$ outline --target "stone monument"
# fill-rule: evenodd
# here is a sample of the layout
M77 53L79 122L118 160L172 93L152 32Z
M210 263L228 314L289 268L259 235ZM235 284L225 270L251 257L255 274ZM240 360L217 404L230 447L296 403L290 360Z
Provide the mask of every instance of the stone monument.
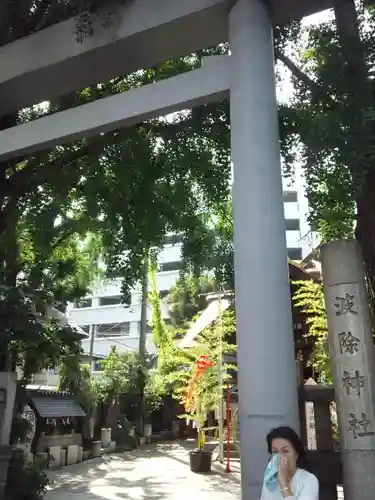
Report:
M35 413L30 406L26 405L23 411L21 418L26 421L28 425L28 427L24 441L18 446L24 450L25 456L30 457L31 453L31 448L32 442L34 438L36 430L36 418Z
M362 255L358 242L352 240L348 241L334 241L322 247L322 263L330 349L336 397L340 435L340 445L343 464L345 500L370 500L374 499L375 483L375 409L374 405L375 369L374 348L372 334L372 325L366 289Z

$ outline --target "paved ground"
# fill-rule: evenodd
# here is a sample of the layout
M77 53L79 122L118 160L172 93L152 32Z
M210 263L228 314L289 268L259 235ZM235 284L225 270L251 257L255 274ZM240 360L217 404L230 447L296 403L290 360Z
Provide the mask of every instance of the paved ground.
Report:
M213 473L206 475L193 474L190 470L188 460L188 446L172 443L154 445L133 452L108 456L50 473L54 483L45 500L121 500L125 499L138 500L148 499L199 500L236 500L240 498L240 483L238 466L234 465L234 474L226 474L219 465L214 467Z
M214 463L212 473L205 475L194 474L190 471L188 459L189 443L172 443L154 445L129 453L111 455L66 468L49 474L54 483L47 495L46 500L121 500L126 499L135 500L158 499L175 500L240 500L240 470L238 461L232 462L232 473L227 475L221 465ZM338 500L343 500L342 488L339 488Z

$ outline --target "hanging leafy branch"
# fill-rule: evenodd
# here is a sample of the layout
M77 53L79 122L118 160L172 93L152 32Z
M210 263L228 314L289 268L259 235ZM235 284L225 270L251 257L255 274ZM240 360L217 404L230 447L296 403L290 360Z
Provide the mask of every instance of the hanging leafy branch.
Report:
M302 281L296 281L292 283L296 286L296 291L293 296L293 303L295 307L299 307L306 316L306 323L308 327L308 336L312 339L314 348L310 362L321 383L332 383L331 366L331 360L328 343L328 332L326 312L323 288L323 283L311 280L306 280Z
M171 355L175 349L173 341L173 337L171 329L165 323L163 315L160 295L157 286L156 275L157 277L157 260L155 259L150 259L149 274L151 285L151 289L149 295L149 303L151 304L152 312L152 321L151 325L154 343L157 349L157 354L158 358L157 360L158 374L162 374L169 368L167 368Z

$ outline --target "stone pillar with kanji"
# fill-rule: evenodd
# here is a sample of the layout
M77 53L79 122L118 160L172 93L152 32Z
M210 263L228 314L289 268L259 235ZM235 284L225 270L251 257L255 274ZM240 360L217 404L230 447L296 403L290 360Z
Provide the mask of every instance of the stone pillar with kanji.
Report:
M345 500L373 500L375 490L375 364L371 317L366 288L362 254L358 242L350 240L332 242L321 247L325 299L327 314L329 346L331 355L340 433L340 444L343 467Z

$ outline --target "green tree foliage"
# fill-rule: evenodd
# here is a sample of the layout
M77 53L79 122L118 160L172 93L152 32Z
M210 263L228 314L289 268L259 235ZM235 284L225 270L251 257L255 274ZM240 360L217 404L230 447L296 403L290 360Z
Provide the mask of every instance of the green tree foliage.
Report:
M18 454L14 453L11 459L9 468L6 486L6 494L5 498L8 500L42 500L47 492L47 489L51 482L38 461L30 461L22 454Z
M199 277L191 274L183 274L169 292L165 299L167 305L170 313L170 317L173 327L184 329L189 325L195 316L207 306L207 299L205 295L219 290L213 277L207 275L203 275Z
M344 0L335 3L332 20L328 20L318 26L309 26L299 36L299 40L306 40L305 44L294 44L292 48L297 57L292 60L286 57L281 59L291 72L296 93L290 105L286 107L283 116L284 150L288 147L296 156L291 155L291 161L298 159L305 169L312 222L315 229L320 231L325 241L338 238L346 238L356 236L362 245L369 281L369 290L373 300L375 279L374 224L374 183L375 179L374 160L374 92L373 83L375 11L373 7L367 8L362 0Z
M219 103L176 114L171 120L157 119L91 139L85 139L30 156L0 163L0 282L17 293L32 296L43 294L45 302L63 309L67 301L83 296L96 274L100 255L111 272L119 273L124 279L123 293L125 301L133 284L139 279L146 248L161 246L166 232L175 231L186 233L194 228L202 210L217 203L227 195L230 170L228 155L228 128L224 118L227 113L227 103ZM97 0L78 2L68 1L17 0L3 3L0 9L1 29L0 44L8 43L63 20L72 15L77 15L77 27L83 36L91 34L91 18L105 2ZM213 52L208 50L201 53L166 62L157 67L128 75L60 97L43 106L37 106L0 118L0 130L44 116L175 75L199 66L202 55ZM10 338L2 331L1 342L5 348ZM4 306L1 312L7 317L13 306ZM227 48L223 46L214 50L218 53L225 53Z
M49 314L48 303L42 296L28 295L19 288L0 288L0 315L4 318L1 337L3 354L8 353L7 359L9 368L21 367L22 371L22 383L25 384L29 381L31 376L45 368L55 368L65 356L80 353L80 338L76 331L67 325L61 325L59 321L51 318Z
M163 388L160 382L160 378L156 369L152 369L148 371L143 393L143 410L146 421L151 414L151 413L160 408L162 404L162 397L164 393Z
M60 217L78 233L84 227L99 234L105 261L111 271L117 271L124 279L124 296L128 294L132 285L139 279L146 248L161 246L167 231L189 233L196 226L202 211L208 206L217 204L228 195L230 168L227 147L218 142L226 130L225 123L221 124L220 116L223 112L220 107L204 106L194 111L176 115L173 120L158 119L92 139L79 141L71 145L25 160L17 171L22 189L6 191L8 209L14 216L12 223L5 216L0 231L8 253L3 258L5 279L11 282L18 269L19 242L12 230L19 220L19 214L11 207L25 205L31 213L43 211L45 217L36 217L34 221L43 229L48 214L49 222ZM70 105L81 104L189 70L199 65L200 57L194 56L163 64L157 69L137 73L99 87L95 87L76 93L62 103L51 103L50 108L40 112L40 115L65 109Z
M331 366L331 361L328 343L328 332L325 303L324 299L323 284L312 280L295 281L296 291L293 297L294 306L301 308L306 317L306 322L308 326L308 335L313 341L314 348L310 362L321 383L332 383Z
M81 364L80 357L74 356L70 356L65 358L63 363L60 367L59 378L59 389L63 391L69 391L74 395L77 402L85 411L86 415L90 416L94 414L98 401L98 396L94 388L94 384L91 372L91 366L88 364Z
M147 367L142 361L137 353L132 351L130 352L119 353L114 345L112 346L111 351L108 357L100 362L101 367L103 371L101 375L95 379L94 383L95 389L100 399L106 403L117 402L122 394L139 394L141 388L144 384L147 378Z
M80 351L80 338L72 328L53 318L52 306L64 311L67 302L79 298L87 293L89 285L97 275L98 253L94 235L85 241L81 241L72 236L57 242L49 241L48 227L45 225L45 244L38 246L35 242L37 236L30 231L37 228L43 233L41 226L27 226L22 216L22 229L19 240L18 272L14 286L0 286L0 317L3 318L0 331L1 352L3 356L2 369L6 365L10 368L21 367L23 375L23 383L27 382L33 374L43 369L54 368L60 364L66 356L77 355Z
M109 355L106 359L100 362L103 371L101 375L94 380L93 385L99 400L107 404L118 403L122 395L139 395L143 389L144 391L145 412L150 413L161 405L161 399L155 379L155 372L151 369L152 365L152 360L149 356L144 360L141 359L138 353L134 351L121 353L113 346Z
M216 289L210 291L217 291L221 288L225 287L234 288L233 229L232 206L231 196L228 196L214 207L211 207L201 213L195 229L187 235L184 247L184 254L188 269L196 276L201 276L202 273L213 272L217 284Z
M206 214L228 199L230 171L229 160L229 132L228 103L224 102L177 114L173 121L154 120L123 131L116 131L103 137L79 141L71 145L34 156L16 164L7 162L3 167L5 181L2 196L4 202L0 219L0 232L3 236L4 260L11 270L16 248L11 232L20 211L20 204L28 193L36 193L36 187L47 186L38 192L52 196L64 186L65 192L60 199L76 201L75 207L81 207L88 225L102 221L107 260L111 267L119 269L125 279L124 292L129 291L128 284L137 279L146 247L160 244L164 229L181 230L186 236L185 252L194 264L202 260L202 249L210 256L197 234L208 227L200 223ZM374 276L372 229L372 148L373 98L371 72L373 56L373 9L364 10L360 1L355 6L353 0L344 0L335 6L335 21L309 30L307 46L300 53L297 61L286 56L302 36L300 22L275 28L276 57L292 72L296 90L294 102L280 107L280 118L284 165L289 173L296 157L295 152L306 167L309 195L315 226L329 239L352 234L353 220L357 218L357 236L363 245L369 276ZM105 2L98 0L80 2L66 1L18 0L2 6L2 43L7 43L74 15L83 22L87 19L86 27L80 30L83 35L91 35L90 15L82 14L84 10L95 14ZM5 127L40 116L158 80L197 67L203 54L227 51L224 46L165 63L159 66L80 91L56 100L45 110L32 109L25 113L3 118L1 126ZM125 248L131 252L127 257L122 256ZM220 278L219 283L225 283L228 279ZM226 276L221 266L215 266Z

